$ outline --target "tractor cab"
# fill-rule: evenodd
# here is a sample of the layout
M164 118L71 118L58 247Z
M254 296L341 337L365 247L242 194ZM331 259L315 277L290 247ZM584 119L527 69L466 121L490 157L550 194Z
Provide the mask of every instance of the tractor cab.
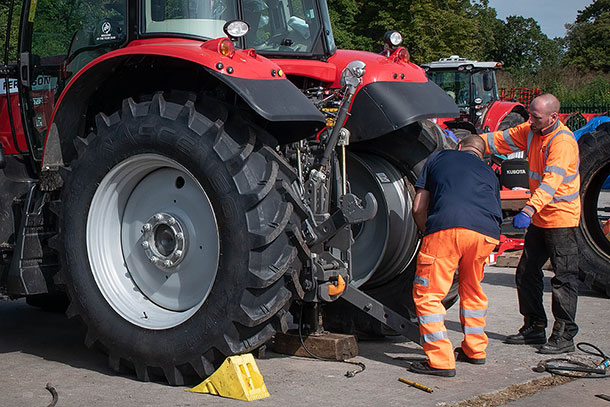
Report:
M3 45L9 58L3 63L7 67L19 60L18 69L5 70L5 78L15 91L11 102L15 129L1 128L6 152L31 151L37 160L42 159L42 149L54 108L67 84L89 63L105 54L125 47L137 40L163 38L170 42L187 39L204 41L227 36L225 26L229 21L242 20L248 23L247 35L233 38L235 48L253 49L258 53L270 57L325 59L335 51L335 47L326 0L93 0L84 2L75 0L28 0L21 2L17 1L9 6L16 16L22 8L21 21L13 19L11 28L20 27L20 35L7 36ZM18 100L24 108L22 129ZM12 134L16 134L18 140L12 141Z
M479 133L506 129L528 120L529 115L525 107L521 103L503 101L499 100L495 72L502 67L502 62L480 62L453 55L434 62L422 65L431 81L435 82L441 88L452 98L459 107L460 115L456 120L450 119L440 120L446 128L458 133L462 136L469 133Z
M498 99L498 95L495 71L503 65L499 62L482 62L470 60L454 55L448 58L442 58L438 61L422 65L425 69L429 78L442 88L458 105L460 112L460 117L474 123L480 122L485 109Z

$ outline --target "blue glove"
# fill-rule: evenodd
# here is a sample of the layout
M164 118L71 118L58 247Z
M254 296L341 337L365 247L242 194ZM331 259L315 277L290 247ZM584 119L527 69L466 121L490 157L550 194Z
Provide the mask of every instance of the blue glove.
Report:
M513 225L515 228L522 229L526 228L530 225L531 221L531 217L524 212L522 211L513 217Z

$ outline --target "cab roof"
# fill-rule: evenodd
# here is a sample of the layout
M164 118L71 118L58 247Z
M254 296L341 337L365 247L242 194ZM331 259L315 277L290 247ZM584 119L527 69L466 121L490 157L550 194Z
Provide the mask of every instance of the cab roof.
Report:
M447 58L442 58L437 61L420 65L423 67L429 69L457 69L463 67L462 69L485 68L499 68L502 66L502 62L496 62L492 61L486 62L481 62L474 60L469 60L465 58L462 58L457 55L453 55Z

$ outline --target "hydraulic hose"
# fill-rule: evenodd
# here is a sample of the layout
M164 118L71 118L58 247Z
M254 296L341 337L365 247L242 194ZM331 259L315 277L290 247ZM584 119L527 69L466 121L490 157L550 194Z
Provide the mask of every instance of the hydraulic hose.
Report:
M538 372L542 372L546 371L552 374L568 377L577 378L603 378L610 377L610 358L599 348L589 343L583 342L577 343L577 348L583 352L592 355L602 357L602 361L593 368L592 363L586 363L564 358L557 358L540 361L534 370ZM596 352L589 350L585 350L584 347L593 348Z

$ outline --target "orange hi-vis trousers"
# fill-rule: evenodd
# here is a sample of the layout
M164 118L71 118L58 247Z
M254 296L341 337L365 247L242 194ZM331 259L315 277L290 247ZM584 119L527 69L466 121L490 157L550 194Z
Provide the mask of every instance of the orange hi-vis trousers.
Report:
M456 269L458 269L460 306L460 316L464 337L461 347L466 355L471 358L485 358L488 339L484 331L488 301L480 285L483 278L484 266L489 256L497 244L498 240L472 230L461 228L453 228L436 232L425 236L417 260L417 269L413 287L413 295L419 322L422 345L432 367L442 369L455 369L455 361L452 345L448 338L444 322L446 311L441 302L450 290Z

